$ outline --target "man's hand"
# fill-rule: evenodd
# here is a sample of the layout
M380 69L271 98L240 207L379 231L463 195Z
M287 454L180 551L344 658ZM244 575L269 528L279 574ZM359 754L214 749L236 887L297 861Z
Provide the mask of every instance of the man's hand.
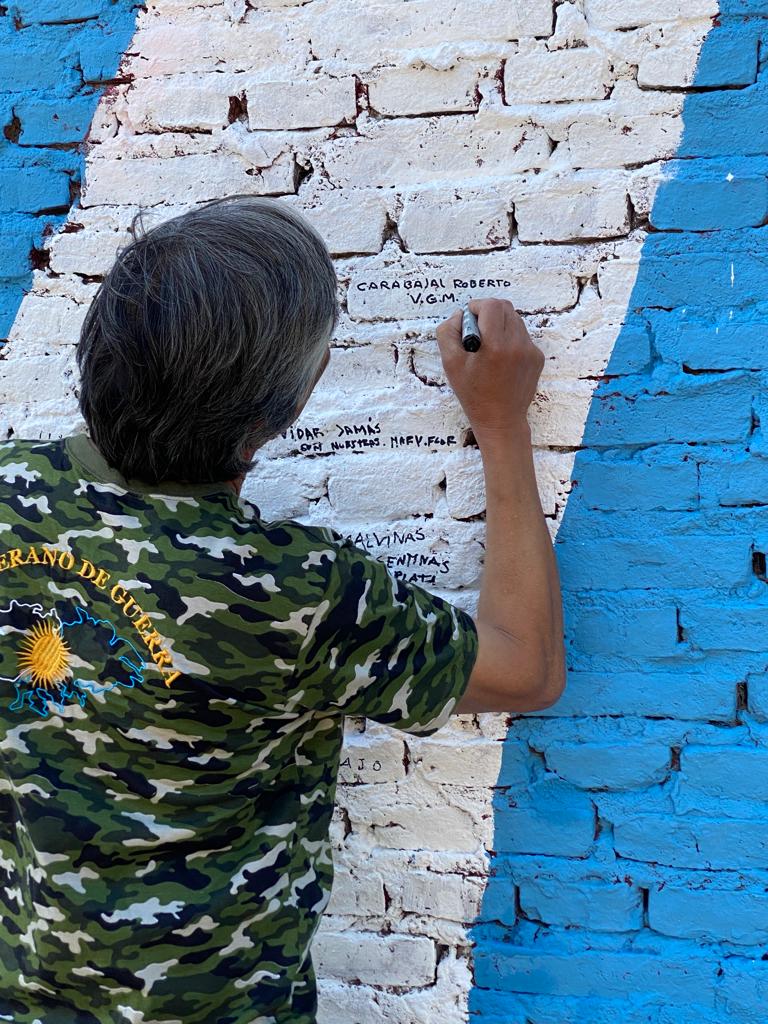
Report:
M503 434L518 427L526 421L526 413L535 395L537 385L545 360L542 351L532 342L524 322L512 303L503 298L470 299L469 308L477 317L482 343L478 352L467 352L461 343L462 313L460 309L438 326L436 335L446 375L468 418L478 443L482 443L482 437Z

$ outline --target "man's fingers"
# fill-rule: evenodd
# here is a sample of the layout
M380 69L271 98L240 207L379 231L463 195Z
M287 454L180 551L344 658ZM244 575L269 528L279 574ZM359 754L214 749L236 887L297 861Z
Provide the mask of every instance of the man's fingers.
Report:
M461 341L463 312L460 307L449 317L438 326L436 331L436 335L440 351L443 358L461 348Z

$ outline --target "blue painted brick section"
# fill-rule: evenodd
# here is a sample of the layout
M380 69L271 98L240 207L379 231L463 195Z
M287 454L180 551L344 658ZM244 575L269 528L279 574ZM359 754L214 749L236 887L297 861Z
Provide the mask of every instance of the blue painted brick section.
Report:
M687 157L762 155L768 152L768 92L765 85L765 73L761 72L756 84L743 90L727 90L692 95L686 98L686 128L678 150L678 156Z
M662 314L655 310L652 318L655 349L665 361L696 370L764 369L766 344L768 340L768 313L759 308L741 311L730 320L727 314L705 319L680 310Z
M643 905L642 894L638 888L623 882L584 881L580 883L555 880L533 879L521 884L519 888L520 906L526 917L553 925L582 927L595 931L621 932L641 929L643 920Z
M680 669L674 672L605 672L569 671L564 695L550 708L536 714L548 717L617 715L664 717L706 721L731 721L735 715L738 676L720 676L716 673ZM763 707L768 721L768 682L764 689ZM750 700L753 688L750 683Z
M14 108L21 123L20 143L26 146L46 145L79 142L84 138L90 125L95 105L90 95L85 95L76 99L71 99L64 105L59 98L44 102L37 96L18 102Z
M754 673L748 675L747 680L748 706L750 713L760 721L768 721L768 673Z
M698 502L698 481L697 464L691 453L677 448L656 447L642 450L636 457L619 459L592 453L581 461L577 480L569 498L569 503L583 502L589 509L601 510L646 511L660 509L671 511L696 509Z
M74 92L80 83L80 77L76 69L78 53L69 43L72 34L69 25L34 29L31 33L18 33L13 40L14 45L9 45L8 35L0 37L0 89L11 94L22 95L31 89L38 89L40 85L40 65L42 61L50 68L55 68L59 78L59 88Z
M117 48L114 27L107 22L93 22L77 36L79 65L85 82L96 82L113 80L120 70L115 61L115 55Z
M621 591L630 588L674 587L679 588L726 587L748 582L751 574L751 537L733 537L703 534L699 536L647 536L640 538L594 538L580 542L558 541L557 547L563 587L570 590L593 589Z
M681 306L705 304L708 309L716 308L725 309L765 301L768 270L763 253L766 242L766 227L751 230L737 231L721 231L712 233L658 232L649 234L644 243L643 260L648 270L638 280L632 295L632 307L657 306L671 309Z
M19 213L41 213L34 239L35 248L44 248L51 231L61 224L73 200L82 174L83 144L103 89L88 82L112 79L133 31L138 4L133 0L15 0L0 7L0 123L6 127L15 115L19 134L0 137L0 215L3 221ZM5 238L0 249L0 342L2 346L24 295L31 286L30 241L25 231L18 234L18 252L11 253L7 242L8 228L4 223Z
M591 412L590 443L596 446L607 447L630 445L669 443L684 441L747 441L752 424L751 389L744 378L731 378L727 380L681 379L673 393L603 394L596 396ZM666 272L667 265L661 260L658 273Z
M665 935L707 942L726 942L747 945L759 945L768 942L768 896L765 892L735 891L713 887L699 888L694 881L693 888L682 888L669 885L651 889L649 895L649 924L651 928Z
M768 822L760 819L752 820L723 819L692 814L675 816L652 814L645 815L639 812L614 822L614 842L616 851L621 857L677 867L707 869L765 868L768 857ZM717 803L712 803L712 813L717 814Z
M766 650L766 631L768 627L768 604L764 603L740 601L723 602L697 602L692 599L682 598L680 608L680 619L685 638L700 650L745 651L761 652Z
M37 166L32 169L16 164L0 164L0 214L10 211L17 212L34 212L68 205L70 198L70 176L64 171Z
M110 0L69 0L65 3L60 0L15 0L12 4L14 14L21 19L22 25L30 25L53 22L64 22L97 17L107 12L110 4Z
M700 493L703 506L748 506L758 504L768 505L768 457L764 457L754 452L748 452L738 449L721 453L701 454L702 461L700 465Z
M664 171L672 177L660 185L650 218L652 225L658 230L693 231L727 230L744 227L757 227L763 223L768 212L768 184L764 160L756 159L744 165L738 164L734 175L730 162L697 160L694 172L680 169L679 162L671 161Z
M588 789L624 790L642 788L661 782L668 775L670 764L670 750L668 746L650 742L635 743L625 742L620 745L581 743L548 745L544 752L547 767L561 778L579 788Z
M585 793L559 780L548 779L531 786L524 799L510 798L502 794L495 794L494 803L498 811L494 842L497 851L508 853L542 853L552 855L580 857L588 853L592 846L595 832L595 814L592 802Z
M680 762L681 782L685 787L700 791L715 799L723 798L765 801L768 797L768 748L725 746L720 747L691 745L682 749Z
M517 950L501 943L487 943L475 953L475 980L479 986L524 993L610 998L623 996L632 999L637 992L662 997L665 1002L677 1005L695 1004L714 1008L714 989L718 966L716 958L700 956L684 958L676 961L655 955L594 950L577 953L547 953L539 949Z
M573 596L565 593L563 602L566 633L569 645L576 651L592 655L614 655L619 652L626 657L666 657L679 653L677 634L677 608L674 602L658 596L657 607L649 607L649 602L630 598L617 593L604 603L590 607L581 599L575 602ZM590 557L589 551L585 548L584 557ZM562 584L567 587L567 574Z
M754 23L723 24L718 28L716 44L703 47L696 70L696 87L727 85L748 85L756 81L758 68L758 53L759 33Z

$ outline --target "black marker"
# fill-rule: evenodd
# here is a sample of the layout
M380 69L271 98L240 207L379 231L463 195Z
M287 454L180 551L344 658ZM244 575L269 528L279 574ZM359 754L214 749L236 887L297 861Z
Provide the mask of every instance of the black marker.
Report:
M471 311L468 306L463 308L462 329L462 343L465 350L469 352L475 352L479 349L481 342L477 318Z

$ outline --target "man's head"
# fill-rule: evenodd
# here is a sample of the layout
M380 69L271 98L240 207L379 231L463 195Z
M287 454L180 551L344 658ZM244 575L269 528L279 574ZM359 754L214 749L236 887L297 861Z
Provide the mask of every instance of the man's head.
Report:
M213 201L143 232L139 215L133 222L134 242L121 250L88 309L76 351L81 380L79 407L93 440L109 464L126 476L151 483L165 481L208 482L240 477L253 467L251 454L295 420L327 362L329 343L339 319L336 272L323 240L306 219L279 199L237 195Z

